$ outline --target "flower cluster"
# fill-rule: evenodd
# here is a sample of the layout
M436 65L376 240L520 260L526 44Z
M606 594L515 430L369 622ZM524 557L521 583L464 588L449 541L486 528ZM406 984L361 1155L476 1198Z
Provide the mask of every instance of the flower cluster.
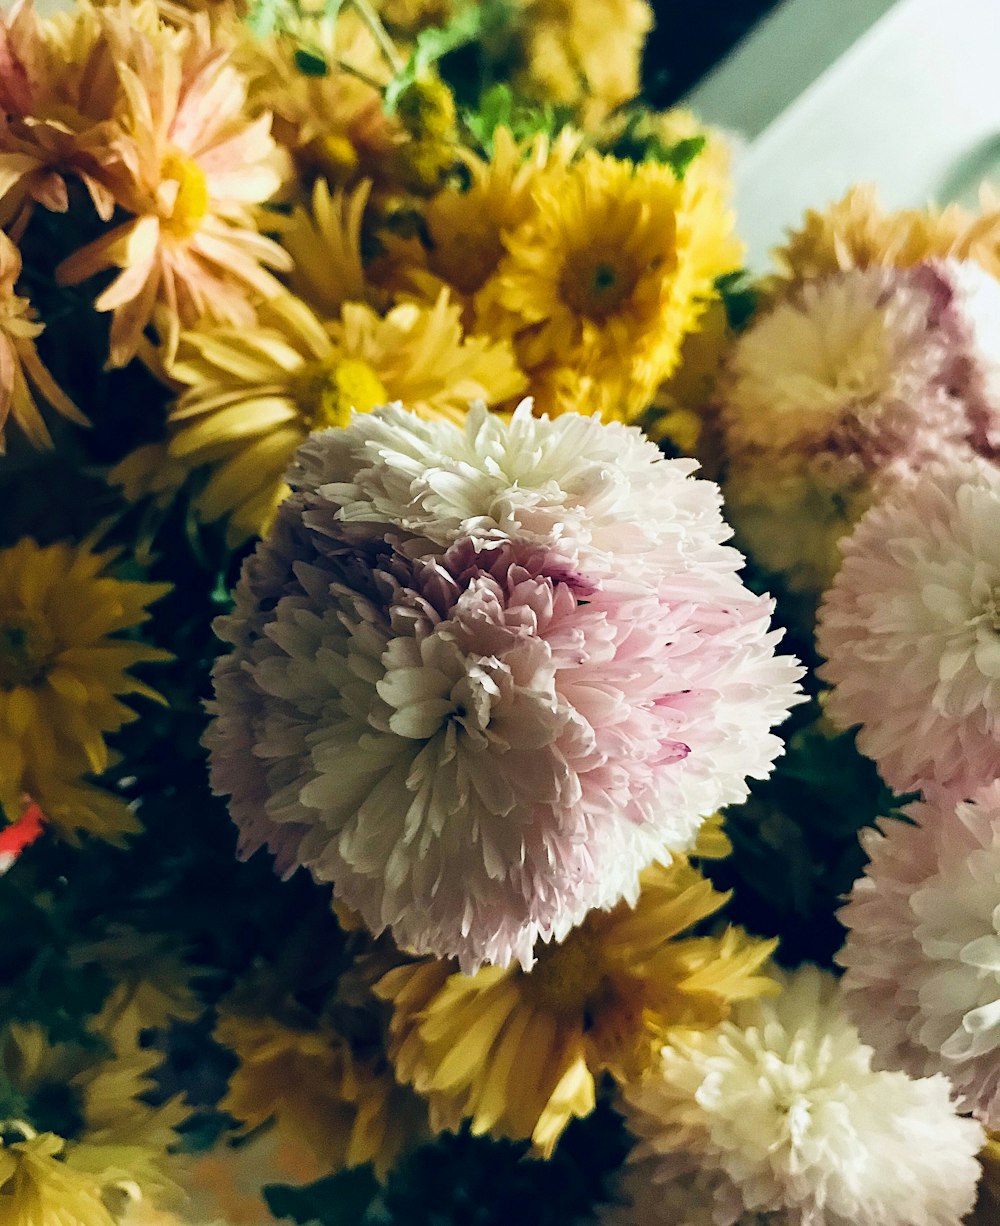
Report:
M270 1226L279 1221L503 1226L557 1221L722 1226L948 1226L995 1217L1000 1126L999 852L1000 806L1000 208L884 211L866 188L805 219L760 283L741 274L725 139L684 111L656 112L639 93L648 0L82 0L51 18L21 0L0 15L0 1147L1 1226Z
M735 574L742 559L726 546L716 486L692 479L690 462L666 460L636 431L578 416L536 420L525 403L508 426L477 407L463 429L389 409L358 417L344 430L317 434L302 447L291 480L295 490L237 588L237 611L219 630L237 649L216 665L216 720L209 733L214 786L231 795L246 854L269 844L284 871L304 864L377 932L389 926L403 947L458 958L467 971L485 962L530 964L536 940L559 940L591 909L635 898L640 871L665 851L687 851L706 816L746 795L746 776L766 774L781 744L769 731L796 699L797 665L775 654L769 602L747 592Z

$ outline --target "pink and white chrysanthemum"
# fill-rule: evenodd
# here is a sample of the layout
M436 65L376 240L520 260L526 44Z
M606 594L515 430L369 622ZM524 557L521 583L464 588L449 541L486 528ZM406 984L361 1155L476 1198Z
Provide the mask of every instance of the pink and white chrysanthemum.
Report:
M820 609L816 645L828 662L818 671L832 686L827 711L843 728L859 724L858 747L876 762L885 781L900 794L934 783L966 792L997 777L1000 760L1000 484L1000 469L984 460L929 467L917 483L898 490L869 510L842 545L844 562Z
M288 269L291 260L281 247L258 232L253 208L271 197L281 184L280 156L270 133L270 115L248 120L245 115L247 83L229 61L229 49L212 44L207 24L197 21L175 43L159 46L151 39L135 38L131 63L117 62L121 94L117 151L129 180L116 194L116 203L132 217L67 258L56 271L63 284L76 284L108 268L121 271L95 301L98 310L113 312L110 344L112 365L123 365L136 353L145 326L155 321L170 357L175 351L180 328L205 317L238 326L254 322L253 298L273 296L280 287L268 269Z
M290 478L295 493L243 573L234 614L219 630L236 650L217 665L215 719L208 735L215 789L230 793L245 852L270 844L285 871L303 864L379 932L388 927L406 949L458 958L468 971L485 962L530 964L536 939L559 939L591 909L636 897L639 871L667 851L689 849L705 816L746 796L746 777L766 775L781 743L770 731L797 699L800 666L773 651L780 635L768 628L772 604L743 587L714 484L694 479L689 461L668 461L636 430L580 416L536 420L525 403L508 423L476 406L464 426L423 421L395 406L356 417L348 428L314 435L301 448Z
M721 415L728 452L733 456L795 453L841 470L845 483L865 473L910 472L936 458L988 453L1000 442L1000 404L992 394L1000 377L1000 346L993 338L1000 325L1000 285L977 265L952 260L931 262L906 269L882 268L854 269L805 283L788 301L780 301L741 336L729 361L728 381Z
M846 1015L835 978L808 965L780 978L782 993L738 1005L732 1017L711 1031L677 1035L663 1050L658 1071L624 1090L627 1126L640 1139L625 1169L621 1194L625 1204L605 1214L606 1226L875 1226L959 1226L973 1205L980 1171L976 1156L985 1136L979 1124L956 1115L945 1076L914 1079L903 1072L872 1069L872 1053Z
M967 800L936 791L906 810L914 825L886 819L860 836L870 861L839 916L850 932L837 960L847 969L844 981L848 1004L864 1039L874 1048L882 1067L904 1067L916 1076L943 1071L951 1080L962 1109L971 1111L992 1130L1000 1127L1000 782L996 781Z

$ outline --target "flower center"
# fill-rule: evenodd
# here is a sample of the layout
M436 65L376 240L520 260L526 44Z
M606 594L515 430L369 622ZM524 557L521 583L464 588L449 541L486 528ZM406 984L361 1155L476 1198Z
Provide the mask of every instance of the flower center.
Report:
M576 264L572 259L561 282L562 295L567 304L578 313L601 320L617 311L633 292L639 279L637 270L623 266L620 261L607 257Z
M34 686L44 680L54 658L56 645L52 634L42 622L25 614L11 614L0 620L0 690L11 690L23 686Z
M562 943L538 946L536 967L526 979L526 986L531 988L538 1004L557 1013L577 1015L586 1011L588 1003L598 996L605 978L605 974L599 939L585 928L576 928Z
M198 230L208 211L210 196L206 175L199 165L192 158L175 151L165 157L161 169L162 179L177 181L178 188L170 216L162 223L174 235L184 238L190 237Z
M352 411L368 412L390 400L388 393L373 368L362 360L351 358L333 358L305 365L297 377L294 395L309 430L347 426Z

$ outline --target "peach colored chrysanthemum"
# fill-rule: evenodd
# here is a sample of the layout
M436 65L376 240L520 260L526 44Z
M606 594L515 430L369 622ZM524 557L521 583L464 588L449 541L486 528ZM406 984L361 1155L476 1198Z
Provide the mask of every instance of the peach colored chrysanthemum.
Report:
M121 271L96 300L97 310L112 312L110 363L122 366L135 354L146 326L154 321L172 354L180 328L205 316L243 327L254 321L251 295L272 296L280 287L264 266L286 269L291 261L278 245L258 233L252 207L269 198L282 182L267 115L250 123L245 117L246 84L228 60L228 50L212 46L206 23L196 23L178 38L175 53L163 54L149 38L137 45L136 65L117 64L122 94L121 156L130 170L130 180L116 201L132 217L66 259L56 271L62 284L76 284L110 267Z
M121 6L110 6L106 13L84 0L69 13L47 22L40 21L31 4L20 0L7 15L0 13L0 224L9 225L16 236L23 230L36 203L54 212L65 212L69 205L69 178L76 178L86 189L100 218L110 220L114 207L114 186L124 176L115 147L116 126L113 121L118 93L115 61L130 62L128 42L139 30L148 33L157 26L155 5L148 2L129 7L127 20L120 20Z
M87 426L89 421L58 386L38 355L35 341L45 328L35 318L27 298L17 295L15 287L21 272L22 262L17 246L0 230L0 457L5 453L5 432L8 422L12 421L35 447L52 447L52 439L41 413L39 400L64 417L80 425Z

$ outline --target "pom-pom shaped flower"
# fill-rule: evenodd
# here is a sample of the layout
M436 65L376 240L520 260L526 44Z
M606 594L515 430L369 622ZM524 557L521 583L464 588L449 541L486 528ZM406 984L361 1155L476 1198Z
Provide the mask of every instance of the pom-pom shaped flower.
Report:
M746 796L746 776L766 774L781 745L769 730L797 699L798 664L773 652L779 635L768 629L771 601L751 594L736 576L742 558L726 546L717 486L691 478L692 462L667 460L637 431L587 418L534 419L526 403L508 424L476 406L464 426L424 421L396 407L356 416L348 428L316 435L301 447L291 478L296 494L282 506L274 532L249 562L237 590L237 611L218 628L237 649L216 666L216 720L209 733L214 787L230 794L245 853L269 842L285 871L303 863L377 932L389 926L404 949L458 957L470 971L484 961L530 963L535 940L561 937L592 908L636 897L639 871L666 851L689 848L705 815Z
M885 781L901 795L930 782L968 792L996 777L1000 739L1000 541L996 529L1000 507L1000 470L982 460L927 469L919 483L899 490L868 511L843 545L844 563L820 610L817 645L826 662L819 674L833 685L826 710L843 727L859 724L858 747L875 761Z
M846 969L845 986L848 1003L864 1040L872 1045L882 1066L904 1068L916 1075L942 1071L949 1076L963 1108L972 1112L994 1129L1000 1126L1000 831L1000 783L993 783L966 802L935 791L905 811L916 824L887 820L861 834L870 862L839 916L850 932L838 960Z
M930 461L948 456L995 455L1000 436L997 388L1000 363L992 337L1000 320L1000 287L975 264L953 261L919 265L904 271L882 268L854 269L812 281L759 317L736 344L729 361L720 419L730 471L726 494L737 528L757 558L801 588L825 586L837 568L837 542L888 480L910 478Z
M862 1043L840 1004L836 980L810 966L783 980L782 994L739 1005L732 1019L707 1032L678 1037L663 1049L660 1070L626 1092L628 1126L641 1140L632 1157L659 1187L664 1205L684 1194L701 1197L703 1209L680 1219L619 1210L611 1220L622 1223L687 1221L698 1226L746 1226L762 1222L791 1226L957 1226L973 1205L980 1168L975 1156L984 1138L979 1124L956 1116L943 1075L915 1081L904 1073L873 1071L871 1049Z

